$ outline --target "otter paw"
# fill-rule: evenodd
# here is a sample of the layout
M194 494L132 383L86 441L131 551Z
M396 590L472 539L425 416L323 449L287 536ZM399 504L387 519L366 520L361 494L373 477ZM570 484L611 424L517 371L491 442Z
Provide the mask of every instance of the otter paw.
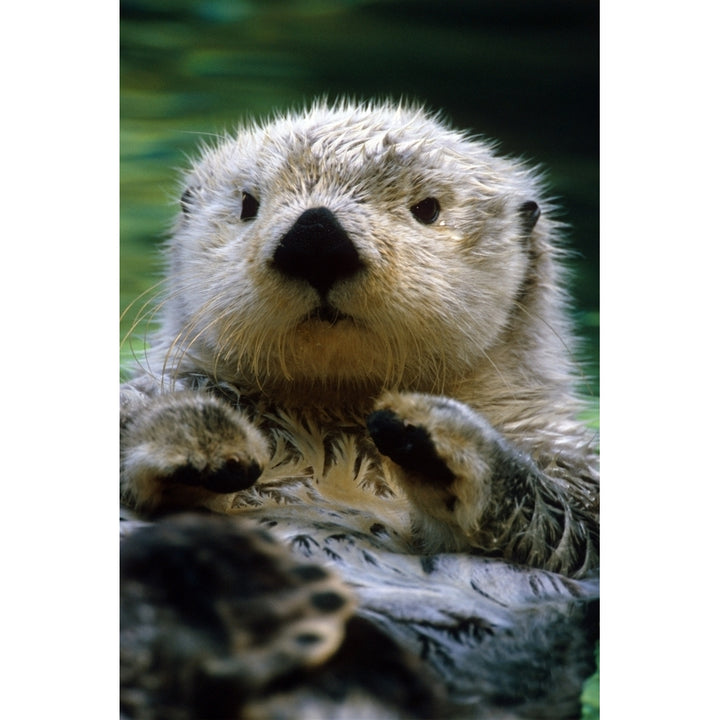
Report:
M177 469L169 476L163 479L165 483L202 487L216 493L231 493L240 491L251 487L261 474L262 470L261 466L254 460L244 463L237 459L230 458L225 461L223 465L214 470L208 465L200 469L191 465L185 465Z
M122 458L121 467L123 500L133 507L146 511L186 508L207 505L216 495L233 493L249 488L260 476L269 456L267 442L258 429L240 412L214 396L191 392L180 392L158 396L135 413L124 429L121 438Z
M406 471L443 485L448 485L454 479L454 475L439 455L429 432L424 426L413 424L405 420L391 409L380 409L372 413L367 420L367 428L378 450Z
M391 471L406 493L413 508L415 525L428 551L452 551L468 549L476 544L477 529L485 519L487 507L492 502L493 480L499 461L507 451L504 440L483 416L461 403L446 397L411 393L387 393L378 400L375 411L367 418L368 431L380 453L392 461Z
M287 548L258 527L221 516L201 516L193 514L164 520L136 530L121 542L120 657L121 703L128 717L148 717L147 708L164 710L151 717L237 718L257 715L244 709L245 703L284 692L308 679L305 673L332 660L344 639L346 623L353 614L357 603L341 579L323 567L296 561Z

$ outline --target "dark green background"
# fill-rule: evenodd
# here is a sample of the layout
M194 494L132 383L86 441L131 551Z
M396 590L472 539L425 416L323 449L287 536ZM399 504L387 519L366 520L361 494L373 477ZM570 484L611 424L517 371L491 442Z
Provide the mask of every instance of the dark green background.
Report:
M580 351L587 375L586 391L597 396L598 354L598 172L599 75L598 4L584 0L499 0L495 2L459 0L365 0L253 1L126 0L121 3L121 305L123 309L158 278L157 249L176 210L174 194L177 171L195 151L200 141L219 131L233 128L239 119L301 104L317 96L407 97L444 111L452 123L499 140L504 151L543 165L552 191L564 208L563 219L571 225L567 240L575 252L572 263L577 325L585 341ZM140 305L131 308L122 322L123 337Z

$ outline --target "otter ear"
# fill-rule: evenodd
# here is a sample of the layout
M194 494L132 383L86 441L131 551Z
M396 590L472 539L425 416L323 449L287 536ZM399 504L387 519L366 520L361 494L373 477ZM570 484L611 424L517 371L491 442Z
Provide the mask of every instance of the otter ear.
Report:
M184 215L189 215L192 209L193 203L198 187L189 187L184 190L181 196L180 201L181 208Z
M527 201L520 206L519 211L521 226L525 234L528 236L535 226L541 214L541 211L538 205L535 201Z

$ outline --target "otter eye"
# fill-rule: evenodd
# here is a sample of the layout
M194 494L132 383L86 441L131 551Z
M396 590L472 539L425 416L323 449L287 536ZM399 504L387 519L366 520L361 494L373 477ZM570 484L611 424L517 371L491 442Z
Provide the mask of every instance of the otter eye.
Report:
M259 203L256 198L243 190L242 195L241 220L248 220L254 218L257 214L259 207Z
M434 223L437 219L439 215L440 207L438 200L432 197L429 197L410 207L410 210L414 217L420 222L427 225Z

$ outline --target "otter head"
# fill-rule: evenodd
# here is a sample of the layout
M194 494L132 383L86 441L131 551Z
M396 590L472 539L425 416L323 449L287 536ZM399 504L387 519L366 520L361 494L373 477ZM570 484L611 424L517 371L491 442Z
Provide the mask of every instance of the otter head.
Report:
M185 179L181 215L169 247L169 294L165 312L168 360L179 368L184 362L223 380L285 396L322 397L328 394L376 393L388 387L437 392L475 372L511 326L519 298L528 294L530 266L547 234L547 218L541 216L536 178L523 166L496 155L489 144L450 129L419 109L385 105L316 105L305 111L246 128L207 151Z

